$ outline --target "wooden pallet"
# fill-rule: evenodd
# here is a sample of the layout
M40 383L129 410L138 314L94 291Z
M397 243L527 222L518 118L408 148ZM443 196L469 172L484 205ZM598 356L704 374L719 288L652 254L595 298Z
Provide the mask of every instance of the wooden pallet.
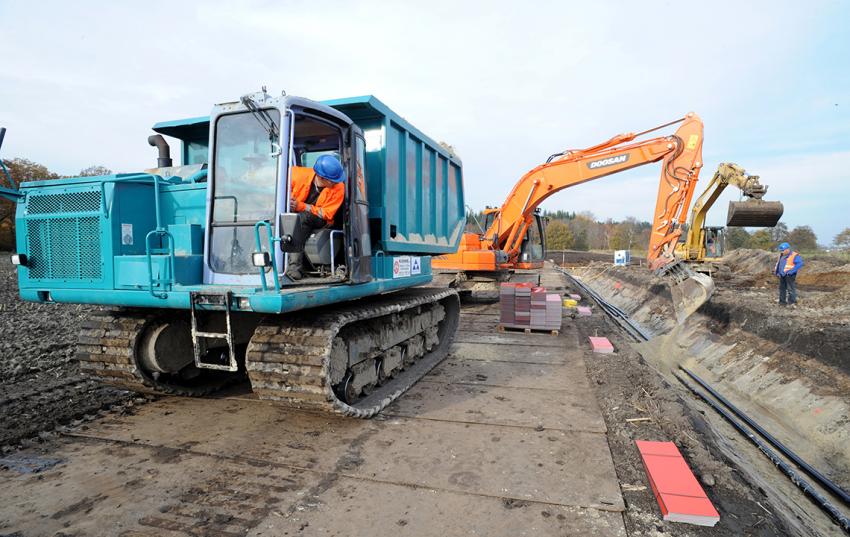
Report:
M518 333L521 331L526 334L537 333L548 333L553 336L559 336L559 329L535 328L525 325L498 324L498 332L514 332Z

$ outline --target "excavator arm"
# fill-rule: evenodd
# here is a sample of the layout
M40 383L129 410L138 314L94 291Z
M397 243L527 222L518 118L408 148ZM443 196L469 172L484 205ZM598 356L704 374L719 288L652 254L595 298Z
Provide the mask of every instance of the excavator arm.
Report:
M767 186L760 183L759 176L748 175L745 169L734 163L721 163L703 193L693 204L686 240L677 253L685 260L702 261L706 254L704 223L709 210L727 187L732 185L738 188L749 201L737 202L730 202L727 225L738 225L758 227L774 227L783 213L783 205L779 202L772 202L761 200L767 191Z
M598 145L581 150L568 150L550 157L548 161L525 174L516 184L486 231L481 246L486 250L503 252L501 256L494 254L494 268L511 268L515 264L524 238L534 219L534 213L544 200L566 188L653 162L663 161L648 257L652 267L658 268L674 260L673 251L679 236L702 164L701 156L703 132L703 124L696 114L690 113L682 119L636 134L632 133L622 134ZM636 141L637 137L676 123L682 123L673 135Z

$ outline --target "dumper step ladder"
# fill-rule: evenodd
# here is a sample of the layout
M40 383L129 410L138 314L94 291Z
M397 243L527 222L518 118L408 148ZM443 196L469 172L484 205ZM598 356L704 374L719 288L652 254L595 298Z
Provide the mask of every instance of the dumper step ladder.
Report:
M190 292L191 330L195 366L200 369L211 369L232 372L236 372L238 368L234 346L231 318L231 292L227 291L223 293L197 292ZM223 306L225 314L226 332L212 332L199 330L197 306ZM228 364L210 363L201 360L207 349L206 340L223 340L227 342Z

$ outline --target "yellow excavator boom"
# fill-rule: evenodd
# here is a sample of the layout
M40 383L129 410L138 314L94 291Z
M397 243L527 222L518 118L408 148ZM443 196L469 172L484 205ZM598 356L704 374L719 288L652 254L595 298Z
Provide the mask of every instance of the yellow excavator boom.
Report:
M782 203L777 201L766 201L762 199L768 187L760 183L759 176L747 174L744 168L734 163L721 163L702 195L697 199L693 206L689 223L689 227L685 242L678 245L677 250L678 256L685 260L701 262L706 259L706 231L705 222L707 213L728 185L733 185L739 188L747 200L738 202L730 202L726 226L772 227L777 224L784 211Z

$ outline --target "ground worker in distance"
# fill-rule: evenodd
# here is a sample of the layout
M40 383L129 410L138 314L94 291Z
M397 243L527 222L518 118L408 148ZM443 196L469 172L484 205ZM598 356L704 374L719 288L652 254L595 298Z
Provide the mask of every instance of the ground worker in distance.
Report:
M796 303L796 275L804 263L802 257L796 252L792 251L789 243L784 242L779 245L780 256L773 272L779 277L779 305L792 305ZM786 291L787 293L787 302L786 299Z
M321 155L312 168L297 166L291 167L291 177L292 191L290 199L290 210L299 214L292 236L292 245L298 252L289 253L289 265L285 274L292 280L299 280L303 277L302 270L304 244L312 231L332 225L336 214L344 200L346 175L342 165L336 157L329 155Z

